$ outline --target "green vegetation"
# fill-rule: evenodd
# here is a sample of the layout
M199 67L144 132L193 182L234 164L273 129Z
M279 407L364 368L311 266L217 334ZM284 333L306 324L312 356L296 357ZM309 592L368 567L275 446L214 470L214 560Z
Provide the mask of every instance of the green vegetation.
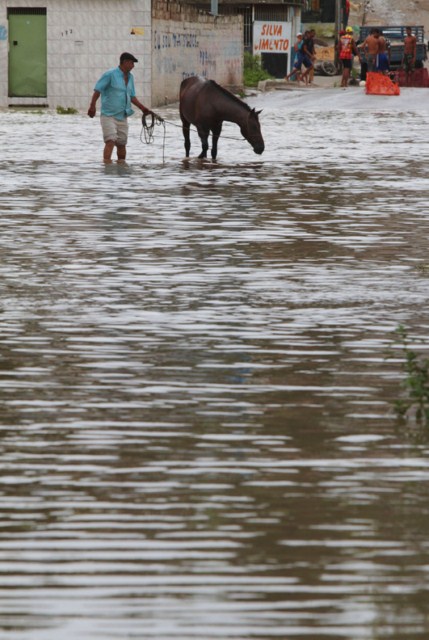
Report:
M349 84L353 86L357 86L359 83L360 74L356 68L352 68L351 73L351 78L350 76Z
M63 115L71 115L78 114L78 110L72 107L68 107L66 108L59 105L56 109L57 113Z
M244 85L249 87L253 87L257 86L258 82L263 80L272 79L273 77L262 67L261 60L259 56L255 56L248 52L244 52L244 59L243 71L244 79Z
M429 358L418 355L410 346L410 340L407 331L401 324L395 332L398 337L396 343L400 345L404 356L403 369L405 376L402 385L406 396L395 401L395 407L397 414L401 417L407 420L414 420L417 425L427 430L429 429Z

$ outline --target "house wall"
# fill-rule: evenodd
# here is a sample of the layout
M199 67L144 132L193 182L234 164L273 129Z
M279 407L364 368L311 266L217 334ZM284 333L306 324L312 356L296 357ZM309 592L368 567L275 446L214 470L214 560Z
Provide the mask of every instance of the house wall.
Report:
M155 0L153 5L152 24L152 97L154 105L160 105L178 100L180 82L186 77L197 75L213 79L225 86L237 87L243 84L243 16L214 16L200 11L191 5L184 5L166 0Z
M73 0L0 0L0 107L19 105L46 105L53 109L59 106L86 110L96 81L104 71L117 65L121 51L131 51L139 60L133 71L138 96L149 108L177 100L181 79L197 73L214 79L223 84L240 86L242 82L243 24L241 16L212 16L191 6L165 0ZM8 8L46 8L47 32L47 98L8 97Z
M121 51L131 51L140 61L135 67L134 74L138 96L147 106L151 106L150 92L151 86L151 0L0 0L0 107L16 104L36 105L47 104L51 109L59 105L87 110L95 82L104 71L117 65ZM8 28L7 7L47 7L47 44L48 98L8 98L8 45L7 32Z

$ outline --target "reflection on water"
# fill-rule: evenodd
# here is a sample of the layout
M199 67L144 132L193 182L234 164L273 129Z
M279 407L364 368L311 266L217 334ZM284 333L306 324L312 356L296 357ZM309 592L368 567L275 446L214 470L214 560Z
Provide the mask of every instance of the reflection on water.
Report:
M18 113L0 115L0 137L14 140L0 162L1 418L0 630L10 640L46 640L150 638L186 640L296 638L413 640L428 637L427 594L429 567L428 446L413 444L398 432L391 407L401 379L399 363L385 358L395 328L402 322L423 338L428 328L427 205L429 144L419 136L429 123L428 113L361 113L359 126L331 112L315 114L264 109L262 124L267 152L258 159L244 141L221 138L218 164L184 161L180 130L169 125L164 164L160 146L140 147L136 123L127 165L102 165L99 126L84 118ZM162 115L177 123L173 109Z

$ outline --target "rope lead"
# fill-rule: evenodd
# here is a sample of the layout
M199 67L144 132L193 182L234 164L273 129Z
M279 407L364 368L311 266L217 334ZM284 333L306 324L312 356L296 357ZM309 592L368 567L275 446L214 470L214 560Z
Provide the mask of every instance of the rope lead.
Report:
M141 142L143 142L143 136L144 138L144 142L149 145L154 143L154 135L155 125L162 125L164 130L163 135L163 164L165 161L165 150L166 128L164 119L159 116L153 112L150 112L151 120L149 125L146 118L148 116L145 114L142 115L142 131L140 137Z
M155 113L150 111L149 114L142 114L142 130L140 136L140 141L149 145L154 143L154 136L155 126L163 125L163 164L165 161L165 152L166 130L166 124L182 129L182 125L164 119ZM222 139L241 140L244 138L240 138L222 135ZM147 115L151 115L150 125L147 121ZM190 131L198 132L190 127Z

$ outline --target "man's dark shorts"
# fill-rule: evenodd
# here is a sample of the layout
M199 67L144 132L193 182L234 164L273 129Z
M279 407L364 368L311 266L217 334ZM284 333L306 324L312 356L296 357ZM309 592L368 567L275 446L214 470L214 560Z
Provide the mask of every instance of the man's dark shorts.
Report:
M351 59L341 59L342 64L344 69L352 69L352 64L353 60Z
M405 54L404 59L404 67L407 72L413 71L415 67L415 65L413 61L413 55L411 54Z
M367 54L367 63L368 71L371 72L375 70L376 64L377 55L375 54Z

